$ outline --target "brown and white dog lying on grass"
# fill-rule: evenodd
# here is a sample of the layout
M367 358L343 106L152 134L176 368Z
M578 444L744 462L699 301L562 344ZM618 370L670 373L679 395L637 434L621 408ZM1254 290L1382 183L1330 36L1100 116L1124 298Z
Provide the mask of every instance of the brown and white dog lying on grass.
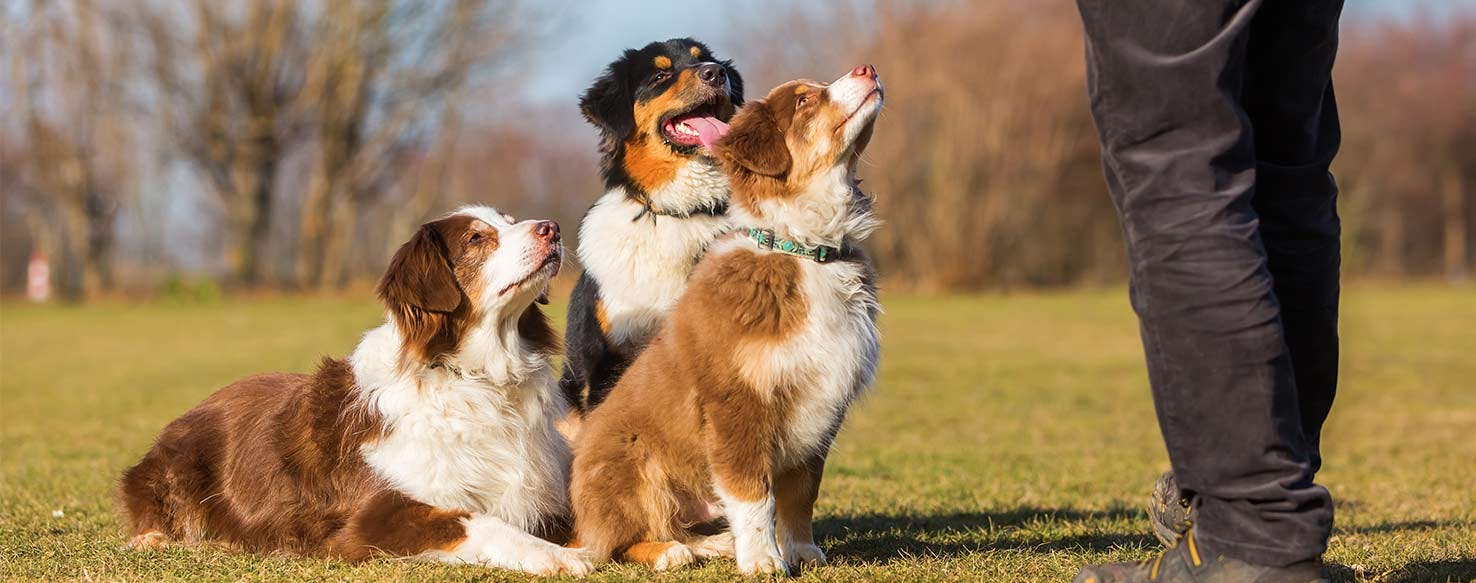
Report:
M132 530L132 548L217 541L242 550L363 559L375 554L480 564L541 574L587 574L593 567L585 554L534 536L561 537L568 529L567 485L570 450L553 425L568 407L553 378L549 358L559 350L556 335L535 303L559 269L563 252L557 224L550 221L517 221L488 207L467 207L425 225L396 253L377 290L389 313L388 322L366 334L348 360L325 359L314 374L269 374L250 377L228 385L166 427L151 451L122 477L119 490Z
M576 445L571 493L576 517L576 540L600 561L616 557L664 569L687 564L699 556L734 555L742 573L786 572L793 566L825 564L825 555L814 543L810 523L826 456L850 403L871 384L879 353L873 268L856 244L877 226L869 198L857 188L855 169L882 104L882 88L873 68L864 64L829 85L807 81L788 82L740 110L715 152L732 183L730 218L740 231L718 239L702 259L663 330L629 368L605 402L589 413ZM731 532L700 537L700 526L717 518L719 509Z

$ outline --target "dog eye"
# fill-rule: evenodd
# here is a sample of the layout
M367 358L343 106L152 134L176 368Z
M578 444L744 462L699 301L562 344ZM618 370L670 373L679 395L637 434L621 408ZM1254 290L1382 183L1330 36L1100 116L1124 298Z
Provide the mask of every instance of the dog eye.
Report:
M809 101L809 95L802 95L798 97L797 103L797 107L801 107L806 105Z
M474 244L481 242L483 236L479 233L472 233L469 238L469 242Z
M659 83L664 81L670 77L670 73L662 71L664 72L658 72L653 78L652 83Z

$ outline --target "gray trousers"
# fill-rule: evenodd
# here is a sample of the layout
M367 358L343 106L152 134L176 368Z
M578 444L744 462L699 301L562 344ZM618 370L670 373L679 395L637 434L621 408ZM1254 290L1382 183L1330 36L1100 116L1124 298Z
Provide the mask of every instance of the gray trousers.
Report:
M1334 519L1330 492L1313 482L1321 463L1318 435L1333 401L1337 381L1340 226L1335 206L1337 188L1328 169L1341 140L1331 78L1342 0L1077 0L1085 27L1090 105L1100 137L1106 178L1123 226L1130 265L1130 300L1138 315L1157 416L1180 488L1198 494L1197 538L1218 553L1255 563L1279 566L1316 557L1324 552Z

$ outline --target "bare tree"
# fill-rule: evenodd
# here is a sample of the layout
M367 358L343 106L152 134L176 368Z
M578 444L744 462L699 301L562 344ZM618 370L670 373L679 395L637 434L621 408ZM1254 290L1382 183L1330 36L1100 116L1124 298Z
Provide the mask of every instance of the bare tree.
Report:
M344 282L347 250L357 228L358 209L366 208L395 184L389 173L404 169L409 161L418 159L439 133L455 126L461 109L450 105L472 78L505 60L531 29L523 19L529 12L518 3L481 0L456 0L446 3L393 3L348 0L329 4L314 27L317 44L311 56L304 103L311 109L317 160L302 208L297 273L304 286L335 286Z
M169 2L157 5L142 18L154 48L154 77L161 89L161 117L180 154L212 184L231 225L231 266L240 284L263 284L272 221L297 211L296 240L289 260L297 283L313 287L341 284L360 212L397 183L390 176L417 158L457 111L445 106L448 96L463 90L475 76L500 62L531 30L522 3L487 0L446 0L429 2L346 0L322 3L272 0L235 5L207 0L192 0L192 18L183 23ZM283 193L285 165L299 153L307 156L309 172L305 189Z
M78 302L90 293L112 289L114 282L115 219L120 200L132 182L134 134L126 118L121 79L130 71L129 50L113 22L117 16L102 11L89 0L50 2L34 1L26 8L27 24L18 27L6 26L10 92L15 100L14 119L7 120L24 144L7 164L7 189L20 201L37 239L34 246L57 258L56 278L61 297Z
M176 152L205 178L222 205L229 228L228 262L238 283L250 286L264 283L268 237L277 199L275 193L286 158L308 137L300 102L311 42L301 22L301 9L295 1L265 0L237 5L209 0L191 0L187 16L182 17L176 2L151 5L138 16L153 48L152 71L158 91L158 117Z

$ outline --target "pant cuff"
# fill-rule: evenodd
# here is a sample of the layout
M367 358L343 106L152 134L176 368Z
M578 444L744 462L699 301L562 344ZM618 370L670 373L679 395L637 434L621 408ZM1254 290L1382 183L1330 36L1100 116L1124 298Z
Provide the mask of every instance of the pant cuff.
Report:
M1296 563L1321 557L1326 552L1326 544L1309 547L1285 546L1270 546L1226 540L1209 534L1205 534L1196 526L1194 534L1195 539L1201 542L1201 546L1212 552L1249 563L1277 567L1283 567Z

